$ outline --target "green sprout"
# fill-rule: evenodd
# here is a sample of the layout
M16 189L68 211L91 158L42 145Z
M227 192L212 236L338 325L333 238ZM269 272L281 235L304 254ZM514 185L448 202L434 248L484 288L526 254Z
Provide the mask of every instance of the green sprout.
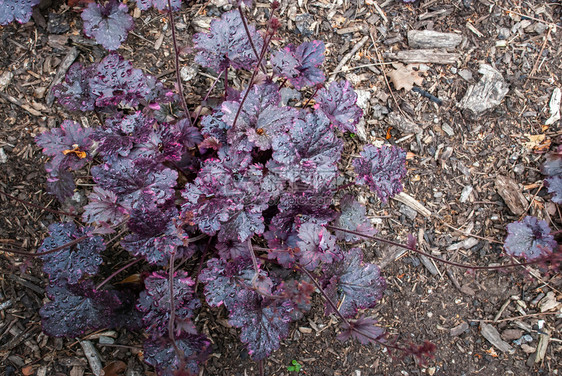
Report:
M356 134L355 133L351 133L348 135L352 138L355 138L356 136Z
M287 370L292 372L296 372L296 373L300 372L300 371L302 367L298 362L297 360L292 360L292 364L291 366L287 366Z

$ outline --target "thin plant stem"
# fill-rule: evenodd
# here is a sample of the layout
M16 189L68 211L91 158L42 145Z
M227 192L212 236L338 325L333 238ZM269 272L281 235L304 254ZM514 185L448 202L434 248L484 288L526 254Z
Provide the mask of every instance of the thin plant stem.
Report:
M311 100L312 100L319 90L319 86L318 85L315 89L314 93L309 97L307 101L303 106L303 108L306 108Z
M177 45L177 40L175 28L175 23L172 9L171 4L171 0L168 0L168 12L172 34L172 38L174 51L175 63L176 78L178 89L180 95L181 103L187 118L191 126L192 120L183 91L179 66L179 51Z
M257 50L251 36L247 22L243 11L241 5L238 5L238 9L243 23L244 28L248 38L250 44L255 55L258 60L260 59L260 55ZM265 72L265 67L261 66L261 69ZM261 65L261 63L257 63L259 64Z
M240 104L234 119L233 123L232 128L234 128L244 104L248 96L253 83L259 69L259 65L263 59L266 50L268 45L271 40L272 36L266 36L266 40L264 42L258 63L254 69L244 96Z
M214 237L209 237L209 239L206 247L205 248L200 260L195 278L195 286L194 291L197 292L197 288L199 284L199 276L203 266L204 261L210 247L211 242L213 238Z
M336 305L330 297L324 290L313 275L310 272L300 265L295 266L307 275L332 309L345 324L347 324L349 328L357 333L362 335L388 348L406 352L406 349L383 342L380 337L374 337L368 333L353 327L349 320L343 316L339 310Z
M224 100L226 101L228 93L228 69L225 69L224 72Z
M142 260L142 258L137 259L130 262L113 273L103 281L96 287L96 290L98 290L106 284L117 275L128 268L134 265Z
M257 261L256 255L255 255L251 241L251 238L248 238L248 247L252 261L255 273L251 281L251 285L255 288L255 283L258 277L259 273L259 267Z
M46 207L23 200L20 199L14 196L0 190L0 194L5 196L10 199L29 206L45 211L55 214L69 216L73 217L77 217L79 215L66 212L50 209Z
M463 264L450 261L441 258L430 254L413 247L389 240L364 234L360 232L350 230L334 226L328 225L326 227L336 231L340 231L348 233L384 243L406 249L440 262L453 266L467 269L478 270L495 270L535 264L538 262L536 261L507 264L506 265L484 266L476 266L468 264Z

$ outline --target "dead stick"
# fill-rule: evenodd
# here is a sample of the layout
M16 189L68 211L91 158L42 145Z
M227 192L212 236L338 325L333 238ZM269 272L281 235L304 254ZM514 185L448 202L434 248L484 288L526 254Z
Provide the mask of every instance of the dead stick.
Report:
M79 51L76 47L72 47L63 59L56 73L54 78L49 87L47 91L46 104L50 107L53 105L55 97L52 91L55 85L59 84L63 79L67 72L70 67L79 55Z
M28 105L22 103L14 97L10 95L0 92L0 97L1 97L13 104L20 107L25 110L31 114L35 116L42 116L44 115L40 112L34 109Z
M330 81L332 81L336 74L340 72L346 63L354 56L357 51L363 47L369 38L368 36L364 36L353 48L349 53L345 55L335 69L330 75Z

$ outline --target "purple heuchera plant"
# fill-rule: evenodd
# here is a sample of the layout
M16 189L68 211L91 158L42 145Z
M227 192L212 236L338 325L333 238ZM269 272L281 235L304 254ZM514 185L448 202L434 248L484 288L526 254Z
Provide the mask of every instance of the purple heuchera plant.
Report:
M363 111L356 105L357 99L357 95L347 80L342 82L332 82L328 88L321 89L317 95L317 103L315 107L329 118L331 122L343 132L349 131L356 132L356 125L363 115Z
M90 3L86 9L82 13L82 18L84 22L84 32L86 36L93 38L106 49L111 51L119 48L126 39L129 31L133 29L134 25L133 19L128 13L128 6L115 0L111 0L105 5L101 5L94 3Z
M360 309L372 308L380 298L385 284L376 265L362 262L362 253L357 247L349 251L337 241L357 242L362 238L345 231L374 234L363 205L337 189L338 167L343 149L342 132L353 131L363 112L356 105L357 96L348 82L333 83L318 92L315 107L297 108L288 105L301 94L272 80L288 80L296 89L322 84L325 79L321 69L325 47L322 42L314 41L276 51L271 58L274 75L240 88L227 85L222 102L214 100L202 117L188 117L176 94L114 52L89 67L77 63L70 68L64 82L52 89L60 104L72 111L95 111L102 125L89 129L70 121L37 137L37 142L51 159L47 164L49 190L63 200L74 193L73 171L87 166L94 185L82 210L82 219L93 227L80 228L72 222L52 225L49 236L39 250L50 281L48 295L51 300L40 312L46 333L57 336L79 336L90 330L141 323L149 337L145 343L145 359L161 375L196 372L210 349L208 340L197 332L195 318L201 303L194 295L194 280L202 283L206 303L212 307L225 306L231 326L238 328L252 358L262 360L280 346L280 342L289 332L290 322L300 319L311 307L312 295L319 285L326 296L337 303L342 317L353 318ZM268 66L266 59L260 62L250 44L238 8L213 21L209 32L195 35L196 62L220 73L227 69L260 69ZM358 184L368 185L384 201L401 190L401 180L405 174L405 153L397 147L368 145L354 163ZM104 243L99 234L112 232L120 225L126 232L115 246L123 248L134 258L130 265L141 259L150 274L143 275L142 291L108 289L109 283L99 275ZM113 16L124 19L110 49L120 44L129 26L125 6L112 0L104 6L93 5L88 9L109 26ZM361 318L347 322L340 337L373 343L382 333L373 319ZM267 55L272 30L262 36L252 25L248 30L256 50ZM172 262L202 265L198 275L179 268L170 276L168 271ZM167 9L167 0L136 0L139 8ZM65 243L81 236L89 237L66 248ZM180 7L180 0L172 1L172 8ZM45 253L61 245L61 252Z
M6 25L10 23L15 20L21 23L25 23L29 21L31 17L32 13L32 8L39 4L40 0L0 0L0 25Z
M383 203L387 203L388 199L401 192L403 188L402 187L401 179L405 177L407 171L405 166L406 154L401 148L394 146L390 146L384 145L378 148L372 145L367 145L360 154L361 158L354 160L353 165L357 175L356 180L357 184L370 186L371 190L375 191Z
M505 241L504 248L507 254L514 257L523 257L528 261L532 261L551 254L557 246L556 242L546 221L530 216L526 216L522 221L511 223L507 226L508 235Z
M253 68L257 61L257 57L251 46L243 24L242 18L237 10L233 10L223 14L220 19L212 20L209 33L198 33L194 35L193 39L195 47L199 52L195 58L195 62L205 67L211 68L217 72L221 72L230 67L237 69L245 69L249 70ZM263 39L253 26L249 26L250 36L258 53L261 51L263 44Z
M299 90L307 86L313 86L324 83L325 79L324 73L320 67L324 61L325 46L322 41L314 40L315 41L303 43L296 48L292 44L279 51L272 54L271 61L274 73L279 76L288 79L295 88Z

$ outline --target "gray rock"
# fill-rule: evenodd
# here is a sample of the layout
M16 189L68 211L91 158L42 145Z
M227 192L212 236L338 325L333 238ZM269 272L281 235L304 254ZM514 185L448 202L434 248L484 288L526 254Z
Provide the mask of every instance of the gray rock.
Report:
M458 73L463 79L467 81L471 81L473 77L472 73L470 70L466 69L461 69Z
M399 211L403 214L408 218L413 221L417 216L417 212L413 209L406 205L401 205Z

